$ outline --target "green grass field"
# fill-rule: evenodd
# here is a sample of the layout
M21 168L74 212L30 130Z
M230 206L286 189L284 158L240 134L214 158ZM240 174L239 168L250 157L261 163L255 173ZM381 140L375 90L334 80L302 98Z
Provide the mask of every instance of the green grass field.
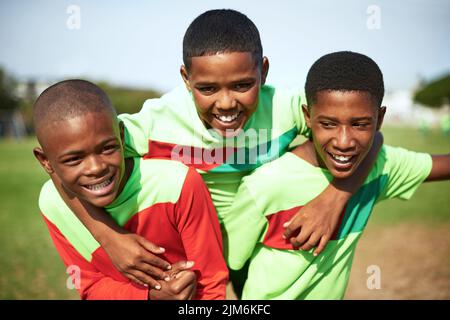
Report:
M64 267L52 244L46 227L40 215L37 202L41 184L48 178L32 155L32 148L37 144L33 138L21 142L9 141L0 141L0 246L1 250L0 267L0 299L77 299L79 294L66 288L67 275ZM432 227L436 224L450 221L450 182L440 182L421 186L411 201L390 200L380 204L371 219L371 224L385 225L414 220ZM388 128L383 130L386 143L398 146L403 146L412 150L440 153L450 152L450 137L445 137L438 131L432 131L425 137L416 130L407 128Z

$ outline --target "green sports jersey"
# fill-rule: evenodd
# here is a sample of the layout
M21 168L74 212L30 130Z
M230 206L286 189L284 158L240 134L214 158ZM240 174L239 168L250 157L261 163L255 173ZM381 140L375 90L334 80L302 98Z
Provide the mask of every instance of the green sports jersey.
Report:
M177 160L196 169L202 176L209 190L220 220L233 201L238 187L242 178L260 165L276 158L286 152L289 145L298 134L305 135L309 132L304 119L301 106L305 101L302 94L296 91L276 89L265 84L260 91L257 108L244 127L244 132L237 137L224 139L213 130L208 130L198 116L192 95L184 86L179 87L157 99L150 99L145 102L140 112L135 114L123 114L118 117L124 122L126 129L125 139L127 156L138 155L147 158L159 158Z
M328 170L313 166L292 153L288 152L278 159L257 169L253 174L244 178L239 188L235 202L225 218L224 246L227 263L233 269L238 270L250 259L248 278L244 287L242 299L342 299L347 286L356 245L377 201L395 197L408 199L429 174L432 166L431 155L388 146L383 146L368 177L357 193L352 196L341 216L341 220L335 233L323 252L317 258L312 255L313 250L307 252L294 249L288 240L281 238L284 231L283 226L301 207L321 193L333 178Z

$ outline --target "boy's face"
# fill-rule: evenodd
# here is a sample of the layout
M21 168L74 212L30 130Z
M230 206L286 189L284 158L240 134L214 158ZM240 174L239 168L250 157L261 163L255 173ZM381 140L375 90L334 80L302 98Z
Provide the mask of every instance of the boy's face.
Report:
M46 130L45 137L41 137L40 141L43 148L35 148L34 153L44 168L50 175L59 179L66 190L72 193L79 198L99 207L103 207L111 203L117 196L121 189L125 169L121 136L121 131L117 122L109 112L92 112L82 116L58 122Z
M307 124L311 129L314 145L318 161L321 167L326 167L335 178L345 178L353 174L356 169L369 151L372 145L375 133L381 126L386 108L378 108L373 101L369 93L358 91L322 91L317 93L317 102L308 110L306 106L303 107Z
M188 90L192 92L199 116L207 128L213 128L224 137L236 135L255 111L257 107L260 88L265 82L269 65L267 58L263 58L262 66L257 65L251 53L247 52L230 52L208 56L192 57L189 72L183 65L180 71Z

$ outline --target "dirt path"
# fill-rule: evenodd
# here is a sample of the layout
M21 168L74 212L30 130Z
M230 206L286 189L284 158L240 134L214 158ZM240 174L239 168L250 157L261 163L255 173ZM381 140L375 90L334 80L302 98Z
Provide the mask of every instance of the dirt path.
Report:
M389 227L373 226L369 225L359 242L345 299L450 299L450 224L433 227L409 223ZM367 272L367 268L372 265L379 266L381 273L381 288L369 290L367 286L367 279L372 275Z

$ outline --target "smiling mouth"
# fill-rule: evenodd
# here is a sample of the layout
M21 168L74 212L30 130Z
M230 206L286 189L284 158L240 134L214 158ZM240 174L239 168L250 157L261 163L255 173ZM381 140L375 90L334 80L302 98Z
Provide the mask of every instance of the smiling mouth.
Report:
M112 183L113 179L113 177L108 178L110 179L104 181L104 182L98 184L92 185L85 185L86 188L93 191L97 191L102 189L106 187Z
M337 164L346 167L352 164L352 160L357 156L355 155L342 155L334 154L330 152L327 151L327 152L334 161Z
M242 111L241 111L231 115L223 115L213 114L214 117L221 122L225 124L230 124L237 120L242 113Z
M93 195L96 196L104 196L110 194L114 187L113 183L117 174L117 173L100 183L95 184L83 185L82 186Z

